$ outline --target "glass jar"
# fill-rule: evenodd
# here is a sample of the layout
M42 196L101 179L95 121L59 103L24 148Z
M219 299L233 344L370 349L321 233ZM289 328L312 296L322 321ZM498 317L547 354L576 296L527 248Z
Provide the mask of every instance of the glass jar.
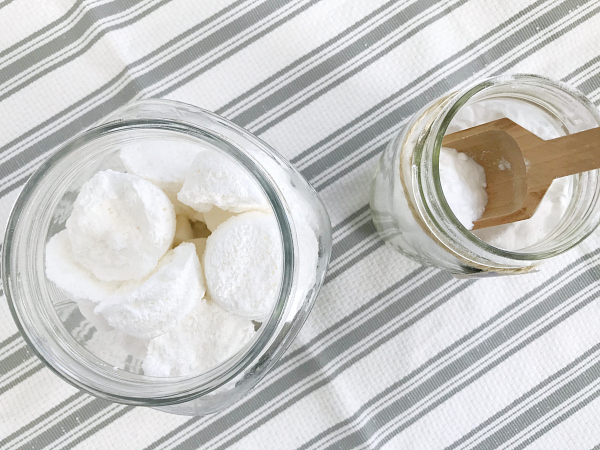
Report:
M54 154L33 174L20 195L11 214L4 242L2 275L6 296L14 318L23 336L42 361L59 376L76 387L103 399L133 405L154 407L177 414L202 415L224 409L249 392L273 366L290 344L307 318L322 283L331 252L331 226L326 210L312 187L287 161L263 142L243 129L214 114L186 104L163 100L144 100L129 105L115 112L101 124L77 136ZM121 144L149 138L182 139L215 147L236 159L256 180L270 203L278 224L283 248L283 267L279 295L270 316L263 322L251 341L235 355L207 372L191 376L162 378L145 376L134 370L123 370L89 352L85 347L90 328L81 315L73 314L76 305L46 278L44 259L46 242L64 227L80 187L97 172L104 169L125 170L119 164L118 152ZM307 233L312 233L314 246L306 245ZM86 329L88 333L73 333L73 329ZM73 317L78 317L82 323L71 324Z
M522 249L510 251L489 245L464 227L456 218L449 206L440 184L439 159L442 140L453 120L463 108L478 108L484 112L487 102L507 102L520 117L530 121L542 121L556 137L600 126L600 114L593 104L580 93L559 82L538 76L520 74L497 77L477 82L430 103L414 115L388 146L381 157L374 176L371 193L371 208L373 220L382 238L395 249L422 264L445 269L458 276L477 277L516 274L533 271L543 261L568 250L583 240L598 226L600 219L600 171L596 170L571 176L570 201L558 224L544 238Z

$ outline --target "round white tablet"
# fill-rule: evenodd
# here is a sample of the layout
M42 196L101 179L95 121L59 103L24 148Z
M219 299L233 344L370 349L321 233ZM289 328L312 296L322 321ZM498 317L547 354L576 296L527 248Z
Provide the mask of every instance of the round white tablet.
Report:
M107 281L119 281L140 279L148 275L156 266L159 260L171 246L175 231L175 215L173 206L164 192L153 184L136 176L109 170L98 173L82 186L81 190L73 206L73 211L66 224L74 256L77 262L94 274L97 278Z
M209 293L212 299L225 310L244 317L261 320L267 316L277 298L282 271L282 245L278 226L274 215L257 212L249 212L232 217L220 225L207 240L203 264Z
M161 260L155 272L136 289L123 295L113 296L103 301L95 308L94 312L103 316L112 327L126 334L140 338L149 338L161 335L172 329L192 311L203 297L205 292L205 285L195 245L191 243L182 243L176 248L168 252Z

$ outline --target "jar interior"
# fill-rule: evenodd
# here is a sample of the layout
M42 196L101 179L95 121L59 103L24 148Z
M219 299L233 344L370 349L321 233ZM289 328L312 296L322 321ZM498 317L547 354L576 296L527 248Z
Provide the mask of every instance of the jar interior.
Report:
M538 136L547 140L599 126L600 122L597 111L583 96L561 84L537 76L517 75L518 76L494 79L477 86L456 99L440 119L432 128L438 137L435 142L440 145L444 135L502 118L507 117ZM597 170L555 180L545 198L550 198L554 203L541 206L536 212L537 216L527 220L474 231L470 232L460 223L450 208L444 195L439 176L439 146L433 153L433 184L441 199L441 209L456 229L455 237L467 247L475 246L490 254L497 254L514 259L543 259L562 252L574 245L590 233L597 225L598 193L599 187Z
M259 164L221 137L195 128L191 132L186 125L163 123L127 123L107 124L92 130L77 138L48 160L25 187L11 218L13 225L7 232L5 243L9 249L4 256L4 277L8 298L18 298L18 305L9 304L21 330L39 356L49 367L71 383L113 400L136 404L170 404L178 402L177 398L193 391L198 397L234 380L260 354L281 326L281 314L289 301L294 273L294 240L281 194ZM109 348L112 338L101 338L104 324L92 319L90 309L52 283L45 275L45 247L51 237L63 230L81 186L97 172L108 169L124 172L125 168L119 157L119 151L127 144L133 142L137 144L158 139L178 145L184 142L219 152L238 163L257 183L270 204L278 223L283 251L282 274L278 289L279 294L271 313L262 323L254 322L255 335L237 353L204 372L178 377L161 378L145 376L141 367L144 343L136 338L128 339L124 346Z

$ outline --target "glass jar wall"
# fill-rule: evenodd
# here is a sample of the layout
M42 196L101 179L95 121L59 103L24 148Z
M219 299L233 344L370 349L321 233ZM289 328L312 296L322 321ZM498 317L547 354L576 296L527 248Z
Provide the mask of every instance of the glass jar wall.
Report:
M595 106L580 93L559 82L532 75L512 75L498 77L475 83L432 102L412 117L401 131L391 142L380 159L372 184L371 209L374 222L382 238L395 249L423 264L446 269L457 275L476 277L524 273L535 269L544 260L564 252L576 245L596 228L600 220L600 172L596 170L572 176L568 178L570 199L564 212L551 231L535 242L526 242L522 249L506 249L489 244L461 224L448 205L440 181L439 159L442 140L447 131L455 132L454 120L472 126L505 116L500 109L497 117L476 117L477 113L488 112L500 104L517 118L510 117L535 133L538 124L543 124L550 137L557 137L600 126L600 116Z
M107 400L133 405L150 406L178 414L201 415L214 412L229 406L253 388L281 356L297 334L308 315L322 283L331 251L331 228L326 210L312 187L277 153L251 134L220 117L190 105L164 100L145 100L128 105L114 113L98 126L79 135L50 157L30 179L17 201L10 218L3 248L3 283L12 314L23 336L44 363L57 374L76 387ZM44 263L46 242L63 229L81 186L97 172L106 169L124 171L117 155L123 144L154 138L209 146L235 159L258 183L268 200L278 223L283 250L282 273L277 300L269 317L262 322L252 340L236 354L207 372L188 376L163 378L144 376L135 352L124 352L118 361L108 361L102 354L90 352L86 345L98 330L79 310L76 302L46 279ZM306 245L307 235L316 245Z

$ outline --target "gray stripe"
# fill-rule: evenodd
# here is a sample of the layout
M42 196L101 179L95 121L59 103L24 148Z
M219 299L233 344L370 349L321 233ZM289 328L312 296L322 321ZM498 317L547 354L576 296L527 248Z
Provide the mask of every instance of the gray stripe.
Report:
M266 87L277 82L278 84L288 79L289 73L303 64L317 57L331 47L332 47L345 37L350 36L360 27L368 23L375 17L399 2L392 0L382 6L352 25L336 36L310 52L296 60L292 63L250 89L221 107L215 110L215 113L222 115L227 111Z
M234 38L256 22L284 7L279 0L268 0L253 9L200 40L190 47L136 78L131 80L119 91L107 99L101 101L91 110L81 115L30 147L22 151L0 165L0 173L12 173L47 151L46 149L54 148L64 142L66 137L72 136L95 123L118 107L123 106L135 96L172 73L189 64L189 62L197 60L225 42ZM127 72L145 61L150 55L129 65L113 79L95 91L13 141L1 148L0 152L6 151L34 133L55 122L60 122L61 117L98 96L126 76ZM262 36L256 35L240 42L228 55L241 50L254 42ZM186 32L153 53L158 53L175 45L188 34ZM0 193L2 197L18 184L22 184L24 180L19 180L5 187ZM218 19L220 12L200 24L203 26ZM286 16L286 20L290 20L301 11L297 10ZM281 26L286 21L280 20L277 26ZM310 4L314 4L318 0L313 0Z
M333 280L342 274L347 270L380 248L385 246L385 244L379 237L376 241L365 249L356 254L344 264L337 268L327 272L325 279L325 284Z
M360 208L354 212L347 216L340 222L332 228L332 230L334 235L343 228L351 222L355 220L362 215L370 214L369 206L367 205Z
M17 77L24 71L40 61L47 60L52 63L31 77L26 78L21 82L0 95L0 101L4 100L18 92L57 69L62 67L85 53L104 36L112 31L124 28L135 23L169 3L172 0L163 0L151 6L143 5L138 8L132 8L131 12L141 12L126 20L113 25L102 27L86 45L70 55L50 58L62 48L57 48L56 42L52 41L36 50L34 55L38 61L33 61L27 56L4 69L0 69L0 78L5 82L10 78ZM70 39L65 44L73 44L78 39L96 22L111 15L95 18L94 10L89 10L82 18L64 39ZM102 6L110 6L109 11L115 15L124 11L120 8L122 0L116 0L115 5L109 4ZM2 79L3 72L9 72L6 77ZM140 3L144 0L135 0L136 3ZM62 44L60 36L58 42Z
M0 80L4 83L15 77L19 76L22 72L39 63L45 60L82 38L83 35L99 21L137 7L143 0L117 0L87 9L78 21L62 34L53 36L49 41L29 52L19 54L20 58L0 69Z
M375 235L376 231L375 227L372 221L370 219L369 221L361 225L353 227L351 232L335 242L332 247L331 263L333 262L350 249L354 247L366 239ZM360 212L365 209L365 207L359 209Z
M566 375L596 354L600 349L600 344L597 344L575 360L540 383L506 407L486 420L443 450L451 450L455 449L473 437L501 420L505 421L508 416L513 416L514 409L521 408L525 405L533 404L539 400L534 398L538 393L542 391L556 380Z
M492 444L496 446L508 440L529 427L536 421L553 411L557 409L563 404L590 384L597 381L600 375L600 362L597 362L580 374L562 386L557 390L528 409L499 430L492 434L473 448L481 450L489 449ZM592 400L600 395L600 389L597 389L594 395L592 395L580 404L578 408L570 408L570 415L577 411L582 405ZM531 443L533 439L528 439L516 448L522 448ZM545 427L544 431L536 433L534 439L542 435L550 427ZM564 420L569 415L561 415L560 421ZM559 422L554 421L553 425Z
M0 361L0 367L2 368L2 372L0 375L0 386L2 385L3 379L9 373L17 368L29 360L34 358L35 354L31 352L28 346L23 346ZM0 395L9 389L0 388Z
M424 0L409 5L388 18L355 41L344 47L308 71L293 79L285 85L251 106L243 112L230 119L241 126L245 126L261 117L268 116L268 112L310 86L315 85L321 79L353 59L364 60L357 68L351 70L333 85L340 84L351 76L387 54L393 49L407 40L419 31L442 17L452 9L447 7L440 13L428 20L417 30L413 30L396 39L383 50L373 55L372 46L397 31L402 24L422 15L430 15L429 9L433 9L439 2L435 0ZM290 114L285 113L267 125L255 131L258 135ZM332 85L320 90L312 98L319 96L319 92L331 89ZM460 4L466 2L462 0ZM335 40L339 40L337 35Z
M0 394L4 394L31 376L42 370L46 366L39 361L25 372L18 377L13 380L2 387Z
M46 430L32 439L21 444L20 449L42 448L48 446L55 441L60 438L65 434L65 430L71 430L95 416L113 405L113 403L95 397L92 401L77 409L61 419Z
M253 396L243 399L236 409L223 414L200 432L201 438L196 435L197 442L205 442L216 437L227 430L235 424L282 395L299 380L321 371L323 364L320 360L328 362L338 357L343 352L361 342L370 334L368 332L352 333L334 341L317 354L313 355L284 375L276 379L268 385L268 389L261 389L261 396ZM369 302L371 306L361 308L361 312L366 312L375 304L379 303L386 298L399 292L397 299L376 315L368 319L365 323L376 324L385 324L416 304L439 288L449 283L452 279L448 273L438 272L426 283L417 286L407 291L401 291L405 284L403 280L396 283L380 293ZM201 418L193 418L149 446L148 449L154 449L189 425L202 420ZM328 334L336 334L339 338L341 334L334 332L343 328L344 321L340 320L330 330ZM418 318L411 318L410 323L418 320ZM404 321L400 326L410 326ZM364 314L355 314L355 318ZM298 350L294 356L299 355ZM445 298L438 301L444 302ZM369 331L374 328L368 327Z
M579 403L575 406L571 408L559 417L551 422L533 435L514 449L515 450L520 450L526 447L541 436L557 425L577 412L582 409L590 403L600 396L600 390L598 390L584 400Z
M72 442L66 445L61 447L61 450L67 450L72 448L76 446L106 426L128 413L132 411L135 408L129 406L122 409L108 418L100 422L90 429L84 433Z
M15 0L6 0L0 3L0 9L6 6L12 2L13 1Z
M3 348L7 346L13 342L20 338L20 334L21 333L17 332L1 342L0 343L0 348Z
M581 289L591 284L600 277L600 267L594 266L584 273L552 293L543 301L521 315L493 334L480 344L435 373L410 391L380 410L368 420L366 424L360 427L354 427L353 432L336 441L326 448L351 448L363 444L386 423L412 407L440 388L450 383L452 379L469 372L482 359L510 339L565 303ZM440 398L432 402L428 406L396 426L381 443L382 445L469 385L560 323L595 300L593 297L576 304L551 322L524 340L504 351L491 362L485 363L483 367L470 374L466 381L462 382ZM385 390L361 407L357 413L342 423L346 424L353 423L357 416L371 405L398 389L403 379Z
M256 129L253 126L250 130L259 135L265 132L282 121L296 113L314 101L328 92L331 88L343 83L366 68L382 56L384 56L404 41L401 40L395 41L380 54L377 55L373 58L369 59L345 73L336 80L335 84L327 85L325 89L320 89L313 93L302 95L299 99L305 99L295 104L292 108L283 112L274 119ZM453 6L446 9L425 22L421 27L427 27L452 11ZM418 28L410 31L406 36L407 39L420 32L423 28ZM469 0L461 0L459 5L465 4Z
M63 15L48 25L36 31L30 35L18 42L12 45L6 49L0 52L0 58L4 57L8 54L13 52L35 39L51 30L67 20L77 9L83 2L83 0L76 0L73 4L69 10ZM9 4L12 0L7 1L0 6L5 6Z
M335 179L338 179L348 174L358 167L373 159L377 159L381 155L388 143L386 143L362 152L360 157L355 159L351 164L345 166L335 173L325 178L321 181L317 183L312 183L314 188L318 191L320 191L332 184ZM302 170L300 172L304 175L306 171ZM349 156L352 153L348 153Z
M157 92L154 96L159 97L163 97L183 86L203 73L211 69L232 56L241 49L237 47L230 51L201 68L191 72L186 76L162 90ZM296 10L295 9L291 15L280 14L284 17L261 31L249 41L243 45L245 47L251 43L262 38L294 17L309 9L309 8L322 0L312 0ZM277 5L280 1L273 2Z
M34 421L30 422L25 426L16 431L0 441L0 448L8 448L8 444L15 439L20 437L29 430L33 427L37 425L45 420L49 417L76 400L85 395L81 390L75 394L69 397L62 402L35 419Z
M597 89L600 85L600 73L596 73L596 74L586 80L577 87L584 92L591 92Z
M579 67L568 75L564 77L563 76L563 81L567 82L571 79L588 69L590 67L599 62L600 62L600 55L593 58L581 66Z
M474 73L513 48L526 41L536 32L536 28L543 29L551 28L555 22L562 18L560 5L539 17L499 42L488 50L457 70L447 73L446 77L425 90L420 92L418 96L411 99L390 111L383 117L331 152L316 160L302 170L302 174L309 180L319 175L326 168L331 167L350 155L349 149L359 149L372 140L374 136L380 135L396 126L400 118L407 117L420 109L428 103L428 99L437 98L470 77ZM381 110L381 105L386 104L405 93L435 73L443 70L446 65L469 51L475 44L471 44L464 50L458 52L421 76L371 110L366 115L371 115L374 110ZM498 33L507 23L505 22L491 33L486 34L483 38L477 39L476 44L485 41L494 33ZM519 14L517 18L525 14L528 8ZM519 58L510 62L514 64L522 59Z
M399 91L383 100L365 112L295 157L290 161L296 165L311 154L316 152L354 127L367 120L379 111L389 110L389 105L397 99L432 76L443 71L448 64L465 55L484 42L497 35L508 26L514 25L515 21L544 4L545 0L538 0L492 30L435 66L408 84ZM397 115L393 121L389 121L389 116L386 123L377 122L373 125L362 129L360 133L351 140L343 144L345 148L359 148L370 141L375 137L381 135L395 126L401 117L408 117L419 108L415 107L412 111L405 111L405 115ZM445 83L435 91L432 98L436 98L444 93L453 90L456 85L456 81L452 83ZM517 41L515 46L525 41ZM419 92L420 96L424 96L424 92Z
M382 299L394 293L398 287L402 287L420 275L426 272L432 272L434 269L421 266L404 277L387 290L371 299L320 333L305 344L295 350L285 354L281 359L279 363L280 366L308 351L316 345L319 341L323 341L330 336L336 334L341 330L346 327L348 323L352 323L357 320L367 312L378 305Z
M527 50L527 51L524 55L528 57L549 43L563 36L567 33L596 15L600 12L600 7L599 7L592 10L584 15L580 17L572 23L566 28L556 32L533 47ZM492 74L498 75L503 73L511 67L511 64L506 64ZM592 4L597 3L597 2L592 1ZM560 11L555 14L560 14ZM578 8L581 5L577 5Z
M493 327L495 323L502 321L534 296L538 294L547 287L556 282L581 266L586 264L592 258L600 253L600 249L587 254L570 264L552 277L529 292L516 301L512 303L487 321L446 348L406 377L406 381L411 380L425 373L429 373L431 367L435 365L444 358L477 338L485 335L487 329ZM400 383L405 383L401 379Z

